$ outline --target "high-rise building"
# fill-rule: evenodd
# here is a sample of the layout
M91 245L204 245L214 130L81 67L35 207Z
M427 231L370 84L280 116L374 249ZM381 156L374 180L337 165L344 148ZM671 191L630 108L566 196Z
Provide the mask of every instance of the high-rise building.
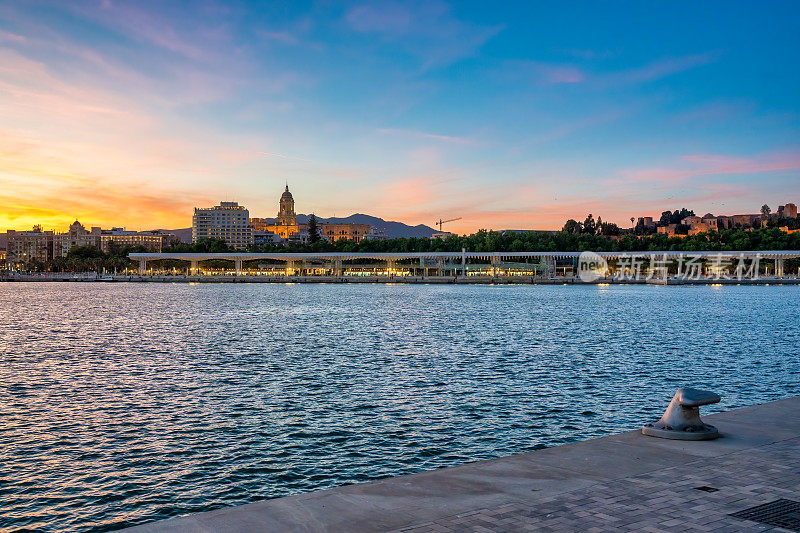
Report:
M798 211L796 205L792 203L787 203L784 207L783 213L783 217L788 218L797 218Z
M237 202L221 202L220 205L209 208L195 208L193 218L193 242L203 239L222 239L230 246L239 249L245 249L253 243L253 231L249 223L249 212L244 206L240 206Z

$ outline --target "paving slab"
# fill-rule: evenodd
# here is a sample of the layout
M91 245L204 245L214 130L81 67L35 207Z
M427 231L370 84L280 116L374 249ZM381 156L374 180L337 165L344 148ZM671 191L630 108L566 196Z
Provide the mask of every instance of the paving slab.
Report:
M128 529L138 533L231 531L342 532L403 531L407 532L622 531L785 531L770 525L733 518L728 514L782 498L800 502L800 396L702 417L719 428L723 437L713 441L675 441L644 436L639 430L527 453L422 473L271 500L150 523Z

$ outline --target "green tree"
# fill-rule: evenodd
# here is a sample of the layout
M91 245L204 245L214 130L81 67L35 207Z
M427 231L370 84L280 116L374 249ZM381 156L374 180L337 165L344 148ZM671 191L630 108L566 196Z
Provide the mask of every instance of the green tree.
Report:
M86 260L100 258L104 258L105 254L97 247L89 245L85 245L83 246L76 246L70 249L67 255L67 259Z
M582 233L583 229L581 223L580 223L573 219L569 219L563 227L562 231L568 233Z
M308 221L308 225L309 243L313 244L317 243L320 239L317 217L312 212Z
M595 234L597 227L597 225L594 219L592 214L590 213L586 218L583 224L583 232L589 234Z

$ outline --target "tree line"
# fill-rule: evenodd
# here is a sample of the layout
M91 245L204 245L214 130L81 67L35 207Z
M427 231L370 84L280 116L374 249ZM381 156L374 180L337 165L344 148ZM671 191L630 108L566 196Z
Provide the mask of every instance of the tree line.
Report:
M432 251L458 252L464 249L471 252L574 251L658 251L730 251L791 249L800 251L800 233L787 233L775 228L766 228L750 230L732 229L682 237L669 237L663 234L637 235L630 233L614 235L570 231L566 229L559 231L502 232L481 230L472 235L462 236L453 235L443 239L415 238L400 238L381 241L375 240L363 240L359 242L344 240L333 242L322 240L312 243L270 244L258 247L252 246L246 251L257 252L424 252ZM195 252L199 253L218 252L236 252L223 241L211 239L189 244L179 244L166 248L164 252Z
M594 233L588 233L584 223L582 232L571 231L566 227L560 231L546 231L502 232L482 230L467 236L452 236L442 239L416 238L403 238L384 240L363 240L359 242L344 240L333 242L322 240L312 243L271 244L259 247L252 246L246 252L346 252L459 252L463 249L470 252L512 252L535 251L549 252L570 251L742 251L775 250L800 250L800 232L790 234L773 227L749 230L730 229L683 237L669 237L663 234L638 235L630 233L615 235L606 235L596 229ZM67 257L45 262L33 260L26 265L27 270L76 272L87 271L121 271L127 268L135 268L137 264L128 258L128 253L148 251L141 247L113 247L108 254L92 246L81 246L71 249ZM175 244L165 248L164 252L224 253L241 251L228 246L222 239L209 239L191 243ZM184 263L175 261L173 266L185 267Z

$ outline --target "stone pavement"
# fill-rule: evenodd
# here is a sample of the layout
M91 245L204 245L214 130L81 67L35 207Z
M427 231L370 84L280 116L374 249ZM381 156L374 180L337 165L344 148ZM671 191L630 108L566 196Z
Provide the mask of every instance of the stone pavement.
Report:
M735 518L729 514L781 499L800 502L800 396L703 417L706 422L716 425L724 436L716 441L675 441L646 437L635 431L528 453L428 472L267 501L157 522L130 529L137 532L284 531L372 531L421 532L612 531L670 532L675 531L792 531L763 523ZM795 525L800 532L800 514Z

